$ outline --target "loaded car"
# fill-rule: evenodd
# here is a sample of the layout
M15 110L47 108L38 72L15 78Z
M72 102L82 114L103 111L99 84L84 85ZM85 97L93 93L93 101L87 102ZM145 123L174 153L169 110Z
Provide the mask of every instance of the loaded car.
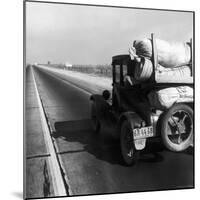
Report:
M165 77L164 82L157 78L158 59L156 46L154 36L152 35L153 56L151 60L153 69L151 75L148 80L142 81L137 81L133 78L136 72L135 68L139 65L144 64L144 57L137 57L137 59L131 59L131 55L119 55L112 58L113 87L111 92L107 90L103 91L102 95L98 94L92 95L90 99L92 103L91 116L93 123L95 132L100 132L103 126L108 125L113 128L113 131L116 137L120 139L120 143L121 153L124 163L128 165L131 165L137 160L139 151L145 148L147 140L158 137L162 139L162 141L166 148L172 151L179 152L186 150L193 142L193 75L191 72L191 77L187 80L184 78L177 81L174 79L167 81L166 76ZM178 97L172 92L170 97L170 91L178 91ZM165 106L161 103L160 99L167 102ZM191 62L187 65L192 69Z

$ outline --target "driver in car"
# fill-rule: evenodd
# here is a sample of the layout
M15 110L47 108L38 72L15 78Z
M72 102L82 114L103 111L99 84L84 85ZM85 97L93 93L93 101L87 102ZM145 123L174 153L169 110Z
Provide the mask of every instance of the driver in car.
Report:
M151 126L151 109L147 98L145 93L143 92L141 83L137 82L134 78L134 67L136 63L140 63L141 62L141 58L136 55L134 49L130 49L129 52L131 59L130 63L128 65L128 71L126 75L124 77L124 81L125 87L130 88L127 100L128 102L135 111L139 114L141 118L145 120L146 124L146 126Z

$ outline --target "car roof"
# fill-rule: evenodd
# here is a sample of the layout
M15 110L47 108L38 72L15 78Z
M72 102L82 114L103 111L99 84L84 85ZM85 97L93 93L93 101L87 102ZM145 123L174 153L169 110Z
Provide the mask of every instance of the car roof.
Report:
M127 54L123 54L125 55L117 55L112 57L112 64L115 65L113 64L117 65L118 64L120 65L123 64L121 65L126 64L128 63L129 60L130 62L130 56Z

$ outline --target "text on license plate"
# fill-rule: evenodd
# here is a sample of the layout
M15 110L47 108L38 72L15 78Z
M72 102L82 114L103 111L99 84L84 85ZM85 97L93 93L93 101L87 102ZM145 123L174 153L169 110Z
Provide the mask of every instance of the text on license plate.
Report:
M135 139L139 139L143 138L152 137L153 135L153 127L151 126L147 127L133 129L133 138Z

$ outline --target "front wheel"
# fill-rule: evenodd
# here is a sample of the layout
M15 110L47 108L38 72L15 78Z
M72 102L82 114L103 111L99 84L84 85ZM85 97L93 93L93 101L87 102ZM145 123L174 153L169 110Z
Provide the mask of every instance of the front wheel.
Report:
M164 144L166 148L172 151L178 152L183 151L189 147L193 142L193 111L188 105L184 104L176 104L173 106L164 114L163 119L161 123L161 136Z
M122 158L126 165L133 165L138 159L139 155L139 151L136 150L134 144L132 130L131 125L128 121L124 121L122 124L121 129L120 143Z

